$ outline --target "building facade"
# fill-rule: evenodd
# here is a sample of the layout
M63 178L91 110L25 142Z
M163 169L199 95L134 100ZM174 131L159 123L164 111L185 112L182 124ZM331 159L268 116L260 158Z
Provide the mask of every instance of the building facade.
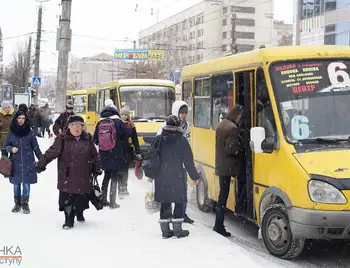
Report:
M3 74L4 70L3 63L3 37L1 27L0 28L0 85L2 84L3 80Z
M164 64L165 70L169 78L176 77L176 70L180 70L186 65L229 55L234 51L243 52L255 49L262 45L270 46L273 42L273 1L248 0L236 5L230 5L228 1L224 1L213 3L215 1L204 1L156 24L146 29L142 30L139 34L139 48L150 49L161 49L165 50L165 57Z
M294 38L293 43L296 45L313 45L311 44L320 45L350 45L350 0L295 0L294 5Z

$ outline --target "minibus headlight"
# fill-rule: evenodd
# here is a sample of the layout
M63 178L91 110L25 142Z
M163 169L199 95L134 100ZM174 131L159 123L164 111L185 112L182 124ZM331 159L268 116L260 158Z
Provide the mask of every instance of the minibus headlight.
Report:
M313 202L321 203L336 204L346 204L347 200L341 191L336 188L332 185L328 183L316 180L310 180L308 184L308 189L310 197Z

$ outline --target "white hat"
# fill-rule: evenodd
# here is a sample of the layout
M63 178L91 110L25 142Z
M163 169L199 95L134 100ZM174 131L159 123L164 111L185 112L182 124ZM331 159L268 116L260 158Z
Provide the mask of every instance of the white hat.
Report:
M105 106L108 107L112 107L116 109L117 109L115 105L114 104L112 99L106 99L105 102Z

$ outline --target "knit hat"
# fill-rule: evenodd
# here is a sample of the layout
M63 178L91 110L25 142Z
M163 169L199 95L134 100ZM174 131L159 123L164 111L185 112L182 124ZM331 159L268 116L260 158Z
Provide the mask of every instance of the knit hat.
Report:
M121 108L120 113L120 115L125 115L130 116L130 110L128 106L123 106L125 107Z
M10 102L6 101L2 101L1 103L1 107L4 108L12 108L12 106Z
M72 100L68 100L66 106L66 110L73 110L73 101Z
M76 124L76 123L80 124L84 126L85 125L84 120L81 116L77 115L71 115L68 119L67 123L68 127L72 124Z
M18 110L22 111L26 113L28 112L28 108L26 104L24 103L23 103L19 105Z
M179 127L181 123L180 119L177 116L172 115L168 116L168 117L166 121L166 125L168 126L172 126Z

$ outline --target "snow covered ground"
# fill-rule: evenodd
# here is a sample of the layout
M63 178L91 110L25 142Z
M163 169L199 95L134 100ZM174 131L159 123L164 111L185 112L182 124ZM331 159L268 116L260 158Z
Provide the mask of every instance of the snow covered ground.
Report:
M131 195L120 202L122 208L114 210L106 209L98 211L91 205L89 210L85 213L86 223L77 223L74 229L66 231L61 228L64 220L63 212L58 212L56 182L56 161L49 165L46 171L40 174L38 184L32 186L32 192L30 200L31 214L25 215L21 213L15 214L11 212L13 205L13 196L12 185L0 175L0 216L0 255L11 255L11 252L3 252L7 248L12 247L12 252L17 249L17 255L22 255L22 259L5 259L0 256L0 266L18 266L26 268L33 268L48 267L52 268L95 267L118 267L122 266L151 268L162 267L222 267L239 266L247 268L270 267L282 267L273 262L255 254L216 234L209 228L199 222L192 226L186 224L185 227L191 232L189 237L181 239L162 239L158 222L158 215L148 215L144 208L144 195L147 190L147 182L139 181L131 173L129 190ZM54 141L47 139L40 139L40 145L43 152Z

